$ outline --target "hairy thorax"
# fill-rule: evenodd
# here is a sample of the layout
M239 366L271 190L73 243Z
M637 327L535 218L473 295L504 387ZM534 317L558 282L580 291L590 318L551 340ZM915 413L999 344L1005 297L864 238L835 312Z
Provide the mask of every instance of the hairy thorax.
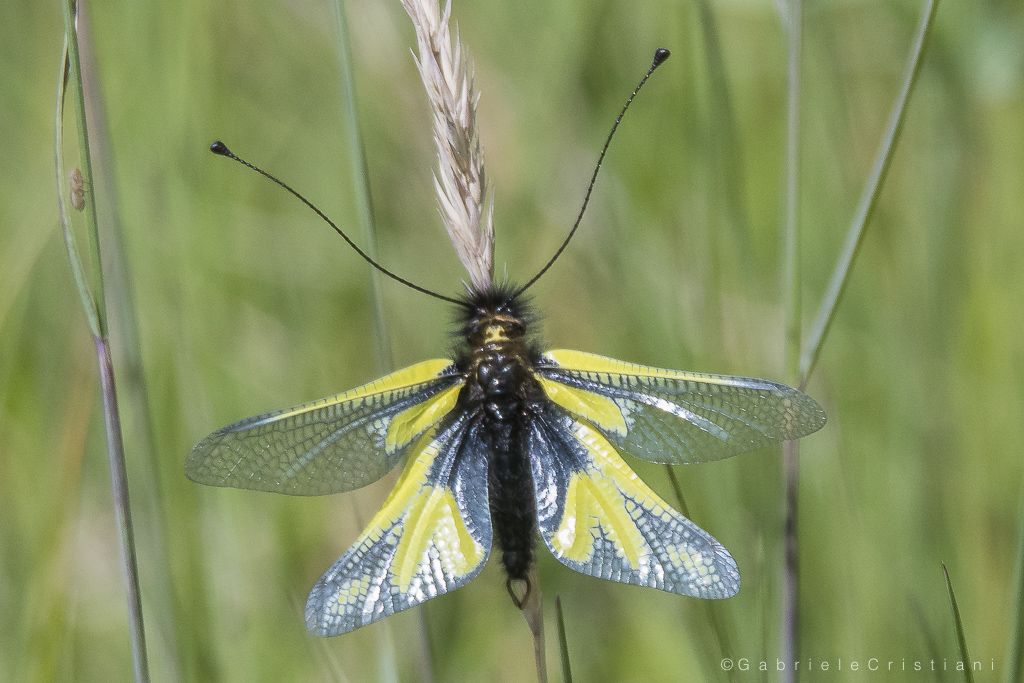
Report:
M497 314L479 318L477 329L466 338L470 348L470 366L471 382L479 391L490 417L502 422L514 418L508 411L515 409L515 404L526 398L523 394L524 386L531 378L529 372L529 360L522 322L511 316Z

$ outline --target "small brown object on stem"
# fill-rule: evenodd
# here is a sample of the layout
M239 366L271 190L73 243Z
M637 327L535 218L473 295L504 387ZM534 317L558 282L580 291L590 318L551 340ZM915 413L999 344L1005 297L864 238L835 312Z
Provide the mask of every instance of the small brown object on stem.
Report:
M76 167L69 172L69 186L70 202L73 208L78 211L83 211L85 207L85 182L80 169Z

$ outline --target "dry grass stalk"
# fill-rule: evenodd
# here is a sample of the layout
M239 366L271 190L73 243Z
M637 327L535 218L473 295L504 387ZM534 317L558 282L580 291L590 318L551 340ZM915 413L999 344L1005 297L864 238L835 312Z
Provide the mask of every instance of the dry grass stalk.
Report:
M470 284L477 289L487 288L492 283L494 242L492 217L493 203L489 200L481 146L476 125L477 95L471 68L457 34L453 37L449 29L451 3L447 2L442 10L437 0L401 0L415 28L418 46L416 60L432 109L434 138L439 161L435 182L440 212L457 255L469 274Z

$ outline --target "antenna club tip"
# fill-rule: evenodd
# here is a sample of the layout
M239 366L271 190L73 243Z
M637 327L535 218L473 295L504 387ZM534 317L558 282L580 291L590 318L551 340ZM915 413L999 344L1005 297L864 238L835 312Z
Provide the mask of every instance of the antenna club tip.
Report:
M671 52L666 48L657 48L654 54L652 66L654 68L656 68L666 61L671 56Z
M210 144L209 148L211 152L218 155L230 157L232 154L228 147L220 140L217 140Z

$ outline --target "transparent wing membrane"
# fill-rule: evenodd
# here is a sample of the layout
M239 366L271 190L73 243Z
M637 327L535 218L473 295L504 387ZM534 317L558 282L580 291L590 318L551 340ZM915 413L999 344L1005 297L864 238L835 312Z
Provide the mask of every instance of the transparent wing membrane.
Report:
M342 394L287 409L253 417L222 428L201 441L189 455L185 467L187 476L198 483L301 495L317 495L354 490L380 479L401 460L411 443L453 408L463 379L455 373L449 360L433 360L419 363Z
M549 365L538 366L536 372L548 397L563 408L593 424L617 447L635 457L652 462L678 464L714 461L782 441L801 437L818 430L825 424L825 412L811 397L791 387L767 380L666 370L629 363L582 352L558 350L543 355Z

